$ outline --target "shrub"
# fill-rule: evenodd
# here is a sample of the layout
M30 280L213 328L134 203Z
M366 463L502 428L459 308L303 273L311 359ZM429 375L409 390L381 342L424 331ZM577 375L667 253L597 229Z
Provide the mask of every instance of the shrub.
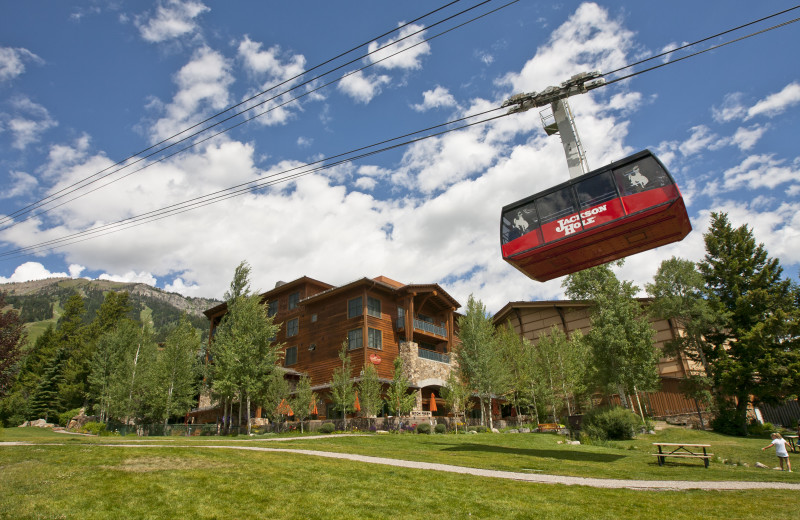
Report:
M772 423L766 422L762 424L756 421L752 421L748 426L748 436L760 438L770 438L771 434L777 431L777 429Z
M335 430L335 426L334 424L330 422L325 422L327 423L322 424L318 430L321 433L327 434L331 434Z
M640 418L633 412L618 406L609 408L596 408L589 411L583 418L583 423L582 427L585 434L592 439L603 440L624 440L633 439L635 433L635 429L640 425Z
M416 432L419 434L430 434L431 432L431 425L427 423L419 423L416 428Z
M102 422L96 422L87 422L83 427L81 432L96 435L104 435L106 432L106 424Z
M727 408L718 409L714 418L711 422L711 427L715 432L727 435L738 436L742 436L743 433L738 422L735 409Z
M59 425L64 427L68 426L71 419L79 414L81 409L79 408L63 412L58 415L58 421Z
M439 434L443 434L447 432L447 428L445 424L436 424L435 428L434 429L435 433Z

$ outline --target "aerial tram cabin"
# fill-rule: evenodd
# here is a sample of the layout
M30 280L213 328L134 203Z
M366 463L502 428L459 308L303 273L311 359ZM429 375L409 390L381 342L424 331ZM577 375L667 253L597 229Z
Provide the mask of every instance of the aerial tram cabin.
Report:
M692 230L680 191L666 168L648 149L506 206L502 209L501 224L502 258L534 280L545 281L681 240Z
M567 98L603 86L603 76L598 72L586 72L575 75L557 87L549 87L542 91L512 96L502 105L511 107L509 113L522 112L538 107L550 107L539 112L547 135L560 135L571 180L503 207L501 215L501 247L503 259L534 280L545 281L681 240L692 230L680 191L664 165L649 151L645 150L603 167L587 173L588 165Z

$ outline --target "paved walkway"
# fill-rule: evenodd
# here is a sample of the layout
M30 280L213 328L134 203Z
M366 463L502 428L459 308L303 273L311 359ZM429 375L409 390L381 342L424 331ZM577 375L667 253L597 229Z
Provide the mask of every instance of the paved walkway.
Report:
M216 445L173 445L131 444L98 444L97 446L134 448L194 448L244 450L249 451L290 453L303 455L354 461L363 463L462 474L546 484L580 485L589 487L646 490L735 490L774 489L800 491L800 483L729 481L694 481L609 479L523 473L466 467L444 464L420 462L360 455L312 450L258 447L254 446ZM21 442L0 442L0 446L19 445L40 445L40 444ZM277 438L270 441L282 441L297 440L296 438ZM329 436L321 436L303 437L303 439L320 438L333 438ZM241 439L246 442L252 439ZM262 442L267 439L257 439Z

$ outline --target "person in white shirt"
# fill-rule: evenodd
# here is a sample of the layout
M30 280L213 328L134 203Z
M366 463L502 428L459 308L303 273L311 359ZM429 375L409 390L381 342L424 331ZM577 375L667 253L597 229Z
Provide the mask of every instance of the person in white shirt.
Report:
M787 449L787 443L778 432L771 435L773 441L762 449L762 451L774 446L776 450L776 454L779 460L780 465L782 472L784 469L784 459L786 463L786 470L791 471L791 466Z

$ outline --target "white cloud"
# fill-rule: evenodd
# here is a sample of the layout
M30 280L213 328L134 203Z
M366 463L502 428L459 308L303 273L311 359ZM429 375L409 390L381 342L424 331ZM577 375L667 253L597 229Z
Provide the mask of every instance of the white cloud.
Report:
M783 112L788 108L799 103L800 103L800 83L793 82L777 93L769 95L765 99L761 100L747 110L747 115L745 119L748 120L760 115L772 117Z
M154 15L149 14L136 17L135 23L143 39L149 42L156 43L181 37L195 32L197 28L196 17L210 9L201 2L191 1L183 2L179 0L168 0L164 2L160 2Z
M427 42L423 42L425 33L422 25L411 24L401 29L397 38L392 38L381 44L376 41L371 42L368 47L369 55L366 59L368 63L374 63L378 67L388 69L419 69L421 65L421 57L430 53L430 46Z
M32 262L26 262L18 266L10 277L6 278L0 276L0 284L31 281L52 278L60 278L69 277L76 278L80 271L75 269L81 267L71 265L69 274L62 272L51 272L40 263Z
M360 70L346 75L338 84L338 89L358 102L367 104L377 95L381 92L381 87L390 83L391 79L385 75L364 75Z
M712 116L715 121L719 123L723 123L745 118L747 111L742 102L743 94L741 93L732 93L726 95L721 106L717 107L712 107Z
M238 54L243 61L247 70L255 74L266 76L270 86L275 83L283 82L300 75L304 72L306 60L304 56L300 54L288 55L284 56L279 46L273 46L266 50L261 50L262 43L253 41L246 35L238 47ZM289 84L283 86L282 90L286 88Z
M9 81L19 76L25 72L25 62L28 61L40 64L45 62L40 57L28 50L23 48L0 47L0 82Z
M27 173L19 171L11 171L10 174L12 183L4 191L0 192L0 199L9 198L26 195L32 192L38 184L37 179L31 175Z
M297 145L302 148L306 148L311 146L313 144L314 140L313 138L303 137L305 136L301 136L297 138Z
M423 92L423 103L411 105L413 109L419 112L423 112L432 108L449 107L455 107L457 104L455 99L451 93L444 87L437 85L434 89Z
M688 156L697 154L707 150L716 150L725 146L730 142L726 139L722 138L715 134L705 125L698 125L690 129L691 133L690 138L680 144L678 148L684 156Z
M157 280L151 273L143 271L138 273L131 271L121 275L102 274L97 278L100 280L104 280L127 283L141 283L153 286L157 284Z
M784 161L777 159L772 154L751 155L738 165L724 172L724 187L729 190L744 187L751 189L766 188L772 189L783 183L794 182L800 177L800 168L783 165Z
M628 52L632 51L634 33L623 26L619 21L610 18L607 11L594 3L582 3L570 18L554 31L547 45L538 48L535 57L527 62L520 73L510 73L501 80L501 84L509 85L514 93L540 91L549 86L559 84L576 73L592 70L613 70L627 64Z
M164 286L164 290L168 292L174 292L186 296L202 296L201 287L196 284L188 284L180 277L176 277L173 282Z
M39 141L43 133L59 124L51 118L47 109L24 96L11 99L11 104L14 114L7 123L7 127L11 132L13 137L12 146L17 149L23 150L31 144Z
M745 151L751 150L757 143L766 131L768 129L766 126L754 125L754 126L747 128L742 127L738 128L732 139L733 143L738 146L740 150Z
M162 108L166 114L153 125L151 138L155 143L171 136L190 126L202 115L227 108L229 101L228 88L233 82L229 64L221 54L207 47L201 47L195 51L190 61L180 69L173 79L179 89L171 102Z

